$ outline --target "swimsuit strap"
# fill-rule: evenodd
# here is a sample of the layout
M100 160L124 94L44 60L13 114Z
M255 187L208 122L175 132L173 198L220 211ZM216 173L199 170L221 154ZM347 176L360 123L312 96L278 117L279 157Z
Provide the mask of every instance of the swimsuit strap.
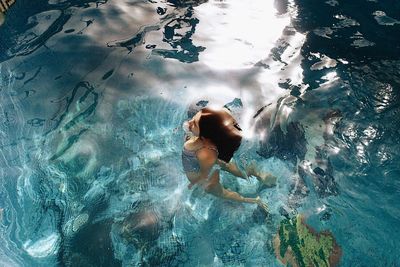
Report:
M219 152L218 149L214 147L208 146L203 146L195 150L189 150L184 147L183 147L185 151L190 153L197 154L197 152L201 149L206 148L212 150L214 150L217 154L218 156Z
M217 154L218 156L219 152L218 149L214 147L206 146L201 147L203 148L207 148L211 150L214 150Z

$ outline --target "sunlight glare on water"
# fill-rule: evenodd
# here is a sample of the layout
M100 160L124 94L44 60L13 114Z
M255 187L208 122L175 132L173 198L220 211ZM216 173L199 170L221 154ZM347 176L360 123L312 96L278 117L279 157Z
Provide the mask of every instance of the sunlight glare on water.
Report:
M290 19L289 15L277 16L273 1L256 0L252 1L245 1L236 0L227 2L211 1L195 8L199 15L200 22L197 30L202 34L197 34L194 39L197 43L202 44L207 41L207 48L199 59L212 69L225 69L250 68L262 58L267 56L266 51L270 51L274 47L277 40L281 37L283 29L290 24Z

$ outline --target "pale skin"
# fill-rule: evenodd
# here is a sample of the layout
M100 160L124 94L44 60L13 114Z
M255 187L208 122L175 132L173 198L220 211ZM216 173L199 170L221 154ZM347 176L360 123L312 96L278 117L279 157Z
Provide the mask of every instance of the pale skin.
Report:
M199 161L200 168L200 172L187 172L186 175L190 182L187 188L191 189L193 185L197 184L201 186L206 192L218 197L229 200L247 203L253 203L258 205L266 211L268 208L267 204L262 201L260 197L252 198L244 197L238 193L224 188L220 183L219 171L214 171L210 176L210 171L215 164L218 164L222 170L226 171L240 178L247 179L251 174L268 186L273 186L277 180L273 175L258 172L256 167L253 165L249 165L246 169L247 175L240 171L236 164L232 160L228 163L217 158L217 152L209 147L217 148L212 142L212 141L203 137L199 137L200 132L199 123L201 112L198 112L192 119L188 121L190 130L194 136L185 142L184 147L189 150L197 150L196 155ZM228 118L233 118L228 123L234 123L233 117L227 116ZM225 112L230 115L228 111Z

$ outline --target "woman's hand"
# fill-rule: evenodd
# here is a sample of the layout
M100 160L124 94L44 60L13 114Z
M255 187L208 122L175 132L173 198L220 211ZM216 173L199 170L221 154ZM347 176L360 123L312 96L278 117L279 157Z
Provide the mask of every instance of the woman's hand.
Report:
M261 198L258 195L255 200L255 203L267 213L269 212L269 209L267 203L263 202Z

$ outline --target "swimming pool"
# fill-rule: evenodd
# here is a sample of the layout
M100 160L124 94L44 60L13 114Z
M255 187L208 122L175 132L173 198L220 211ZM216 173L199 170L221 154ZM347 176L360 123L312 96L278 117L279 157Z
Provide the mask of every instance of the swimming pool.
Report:
M400 266L399 246L400 134L399 126L400 4L394 1L261 1L138 1L134 0L108 1L36 1L16 0L7 12L4 24L0 28L1 117L0 266L281 266L286 259L305 266L309 257L322 261L321 266L339 260L339 266ZM189 192L179 159L184 138L181 123L195 110L204 105L221 106L231 102L245 134L245 140L239 154L257 158L259 165L279 177L275 188L264 188L255 178L245 182L223 173L223 184L247 196L259 195L270 204L270 215L253 206L215 199L198 189ZM313 235L333 237L341 251L334 260L324 253L306 256L305 246L291 243L292 259L282 251L285 241L281 233L279 249L275 242L281 231L292 231L291 225L303 225Z

